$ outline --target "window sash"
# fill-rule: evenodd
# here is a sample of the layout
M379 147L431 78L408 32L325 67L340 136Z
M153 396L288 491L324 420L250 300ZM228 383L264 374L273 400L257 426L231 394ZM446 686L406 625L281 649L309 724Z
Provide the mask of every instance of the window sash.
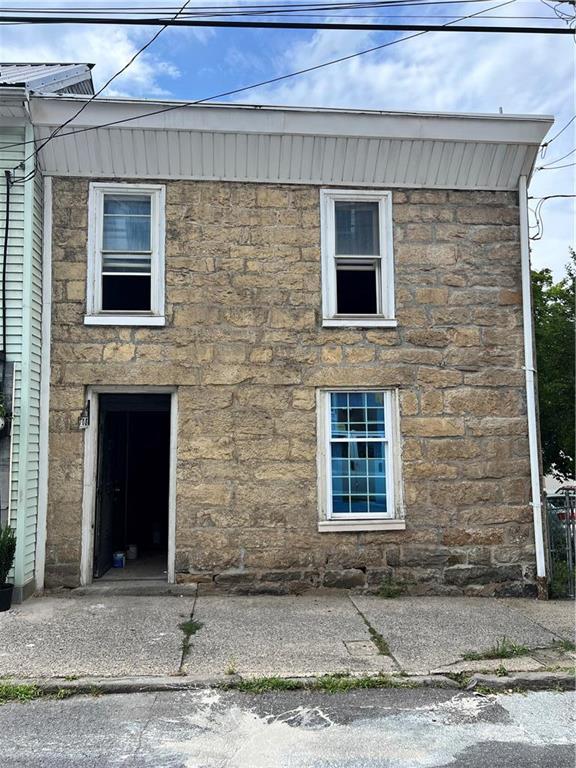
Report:
M321 194L321 204L322 224L321 228L322 266L323 320L345 321L350 320L352 325L365 320L370 324L378 324L379 320L394 320L394 282L392 256L392 236L391 193L387 191L342 190L322 189ZM362 254L336 253L336 231L335 202L369 202L378 203L378 236L379 252ZM338 312L337 299L337 270L342 265L351 266L355 263L375 265L377 272L376 278L377 288L377 311L364 313L346 313Z
M146 184L102 183L96 182L90 185L89 211L90 215L87 315L120 316L162 316L164 312L164 189L162 185ZM146 310L103 310L103 281L105 277L147 278L151 281L150 308ZM104 248L104 222L113 218L149 220L150 226L148 249L142 250ZM118 214L105 212L106 196L117 199L124 197L130 200L147 198L150 202L150 213L126 213Z
M391 390L351 389L321 391L320 412L320 436L323 456L321 478L321 491L323 511L326 520L367 520L392 519L397 517L396 510L395 476L396 472L394 451L396 443L395 415L393 405L396 398ZM333 485L335 477L344 477L333 472L332 445L357 445L362 444L370 445L380 444L383 446L384 480L386 503L386 511L353 512L350 504L348 512L334 511L334 500ZM380 435L369 437L364 433L359 433L358 436L332 437L332 394L351 392L367 393L378 392L383 394L384 422L384 436ZM354 461L371 461L371 459L360 457ZM350 492L349 497L364 495L360 493L354 494ZM366 469L368 474L369 468L367 464ZM371 476L366 473L366 479ZM369 479L366 485L369 489ZM351 460L348 455L347 461Z

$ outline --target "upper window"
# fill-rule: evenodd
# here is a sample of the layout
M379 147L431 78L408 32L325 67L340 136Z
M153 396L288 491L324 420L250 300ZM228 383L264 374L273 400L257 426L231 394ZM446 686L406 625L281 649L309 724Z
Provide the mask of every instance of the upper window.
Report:
M136 325L159 325L164 323L164 187L157 185L103 184L91 184L90 195L90 215L88 289L88 311L85 323L93 323Z
M387 390L320 392L319 414L320 420L319 437L322 460L321 483L322 512L320 527L329 529L341 524L351 525L376 524L380 521L392 522L398 528L399 508L399 472L397 419L394 392Z
M392 243L391 194L388 192L321 190L322 242L323 325L364 326L395 325L394 312L394 292Z

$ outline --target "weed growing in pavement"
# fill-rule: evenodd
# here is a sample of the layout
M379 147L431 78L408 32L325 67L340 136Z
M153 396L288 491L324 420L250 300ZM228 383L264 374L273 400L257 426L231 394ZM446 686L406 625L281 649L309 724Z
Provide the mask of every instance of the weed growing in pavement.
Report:
M182 642L182 658L185 659L189 654L191 647L190 639L195 634L203 627L202 623L191 618L180 624L179 627L184 635Z
M576 644L569 640L563 639L561 640L553 641L552 647L556 650L560 651L561 653L565 653L572 652L576 651Z
M0 683L0 705L9 701L17 701L21 702L28 701L39 698L43 695L42 691L35 685L31 684L22 684Z
M383 579L377 592L377 596L387 599L392 599L398 597L403 593L404 589L401 584L395 581L392 575L388 575Z
M0 705L9 702L26 702L42 698L61 699L68 698L77 692L67 689L60 689L50 692L46 691L34 684L24 684L0 683Z
M259 694L276 691L297 690L305 689L311 691L318 691L330 693L346 692L350 690L384 688L412 688L417 686L406 680L382 674L376 676L352 677L347 673L333 673L335 674L321 676L312 681L274 677L262 677L243 680L233 686L237 690L242 692ZM225 684L221 687L231 687Z
M382 655L390 656L390 650L389 646L387 642L382 635L375 630L372 626L368 625L368 629L372 640L377 649L379 654Z
M224 671L225 676L226 675L232 675L236 674L237 670L235 660L231 658L228 663Z
M500 677L504 677L508 676L508 671L506 667L504 665L500 664L494 671L496 675Z
M495 645L485 651L475 652L470 651L463 654L463 659L469 661L489 659L512 658L530 654L530 649L526 646L521 644L517 644L509 640L503 636Z

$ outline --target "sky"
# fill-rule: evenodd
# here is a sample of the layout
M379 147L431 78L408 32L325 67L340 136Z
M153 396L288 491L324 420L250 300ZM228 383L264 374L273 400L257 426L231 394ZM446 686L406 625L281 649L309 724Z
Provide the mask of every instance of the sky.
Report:
M576 113L575 63L576 43L570 35L453 33L431 32L363 56L269 86L255 88L233 98L244 103L393 110L465 112L552 115L556 121L547 138L553 138ZM190 29L168 29L104 92L103 96L193 100L206 98L392 41L410 33L360 31L306 30ZM157 30L153 27L66 25L9 25L0 27L0 58L6 62L80 61L94 63L93 76L97 88L122 67ZM570 245L575 246L575 198L548 199L540 209L544 226L542 238L531 242L533 267L551 269L556 279L563 278ZM390 12L396 16L415 15L414 23L445 23L451 19L430 16L459 17L495 7L499 2L477 2L414 6ZM523 21L489 20L481 23L543 25L555 17L551 5L543 0L511 0L486 15L523 17ZM536 170L528 194L536 196L576 193L576 165L555 170ZM548 147L544 158L538 158L536 167L546 164L564 165L576 162L576 152L558 163L553 162L576 148L576 120ZM43 0L41 8L128 5L127 0ZM366 9L353 11L356 16L382 16L383 10ZM145 4L177 6L179 0L157 0ZM10 7L29 7L29 0L12 0ZM225 0L204 0L203 5L221 3ZM346 20L360 23L362 19L349 16ZM571 8L567 3L555 4L560 8Z

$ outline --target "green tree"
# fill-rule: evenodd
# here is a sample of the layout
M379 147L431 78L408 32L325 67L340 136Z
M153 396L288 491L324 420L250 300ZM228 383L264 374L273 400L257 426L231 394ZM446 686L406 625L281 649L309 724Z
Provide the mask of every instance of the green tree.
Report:
M533 304L538 378L538 394L544 473L552 472L558 477L574 475L575 439L575 299L576 253L570 248L570 261L566 269L566 275L559 283L554 283L551 271L546 269L532 271Z

